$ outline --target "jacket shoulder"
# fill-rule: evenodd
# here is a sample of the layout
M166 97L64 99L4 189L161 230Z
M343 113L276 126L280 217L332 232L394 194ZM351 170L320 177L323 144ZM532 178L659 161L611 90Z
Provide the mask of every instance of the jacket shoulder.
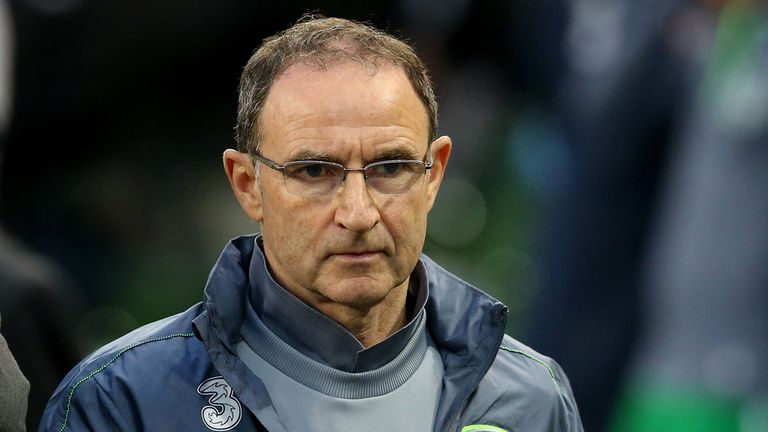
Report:
M570 392L570 385L564 373L555 360L540 353L508 335L504 335L493 367L507 375L513 377L530 388L540 389L544 394L558 395L564 392Z
M531 348L509 336L505 335L493 364L481 382L468 408L483 412L483 418L486 424L494 424L512 430L562 431L582 431L581 421L569 382L561 367L552 359L537 352Z
M143 392L169 380L169 371L178 371L202 369L194 363L209 363L202 342L196 339L191 321L203 311L201 305L197 305L184 312L143 326L93 352L73 368L58 386L46 407L39 431L90 430L123 430L117 426L127 421L126 425L130 430L130 419L124 419L116 405L126 402L139 389ZM179 380L184 378L170 374L170 378ZM198 357L198 362L189 357Z

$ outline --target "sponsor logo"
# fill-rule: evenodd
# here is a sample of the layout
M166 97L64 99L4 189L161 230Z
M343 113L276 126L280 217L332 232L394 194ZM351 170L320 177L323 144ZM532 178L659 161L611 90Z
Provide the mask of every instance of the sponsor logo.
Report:
M461 429L461 432L508 432L507 430L496 426L484 424L473 424L465 426Z
M205 396L209 396L209 405L204 406L201 411L202 422L211 430L218 431L227 431L238 425L242 417L242 410L240 402L234 397L232 389L226 381L220 376L206 379L197 388L198 393Z

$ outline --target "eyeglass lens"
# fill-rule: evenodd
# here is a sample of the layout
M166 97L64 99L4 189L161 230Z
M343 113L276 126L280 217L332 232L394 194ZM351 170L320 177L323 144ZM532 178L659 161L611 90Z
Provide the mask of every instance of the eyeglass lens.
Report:
M317 161L308 162L298 161L285 164L283 173L286 187L289 192L306 196L319 196L332 194L344 179L346 174L343 166L334 163ZM380 194L400 194L412 191L422 178L426 170L423 163L419 161L386 161L369 165L365 169L366 180L369 187Z

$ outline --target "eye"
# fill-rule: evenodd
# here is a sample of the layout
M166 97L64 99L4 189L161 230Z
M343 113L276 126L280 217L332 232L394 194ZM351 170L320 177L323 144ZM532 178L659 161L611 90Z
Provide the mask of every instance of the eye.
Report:
M303 167L299 173L302 173L308 176L313 178L320 177L323 173L325 167L319 164L310 164L312 165L307 165Z
M319 180L334 177L339 177L338 173L339 169L334 165L328 163L316 162L298 162L294 163L286 164L285 169L285 174L289 177L294 179L307 181L310 180Z
M399 174L406 170L406 164L398 162L387 162L371 167L370 170L369 175L382 176L391 176Z

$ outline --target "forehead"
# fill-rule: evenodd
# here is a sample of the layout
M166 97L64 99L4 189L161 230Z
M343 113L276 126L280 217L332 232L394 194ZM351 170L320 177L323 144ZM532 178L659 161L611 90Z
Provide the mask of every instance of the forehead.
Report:
M343 62L323 68L300 63L291 66L273 83L263 109L261 119L264 146L290 147L294 145L320 145L347 142L357 143L398 140L425 147L428 139L428 118L427 111L411 84L402 68L382 64L375 68L352 62Z

